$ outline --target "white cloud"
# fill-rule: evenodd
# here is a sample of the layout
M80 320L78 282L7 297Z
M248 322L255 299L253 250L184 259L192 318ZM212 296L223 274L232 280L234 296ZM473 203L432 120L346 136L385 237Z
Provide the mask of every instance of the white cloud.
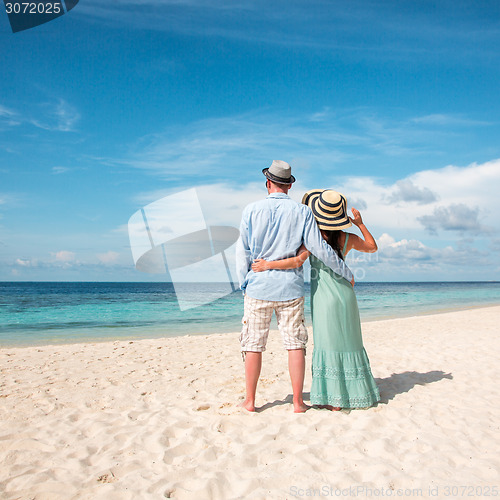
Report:
M29 123L39 128L50 131L60 131L64 132L73 131L76 124L80 120L80 115L76 108L63 99L58 99L57 101L41 103L40 107L42 111L40 117L28 116L32 115L34 107L31 108L30 113L26 113L26 116L22 116L20 112L10 109L0 105L0 124L4 123L11 126L25 123Z
M429 188L416 186L410 179L405 179L396 182L394 191L391 194L388 199L389 202L415 202L419 204L427 204L437 200L437 197Z
M500 159L480 165L474 164L464 167L450 166L435 170L425 170L390 183L373 177L323 178L324 185L306 185L301 181L296 181L289 195L299 203L305 191L314 188L333 188L345 194L350 206L364 207L362 213L365 223L374 235L383 235L376 239L380 250L367 260L363 254L353 253L350 257L354 267L367 269L386 279L398 278L400 271L407 279L413 275L418 279L438 279L444 276L456 276L457 269L467 269L467 279L478 279L478 274L471 271L471 256L474 256L474 266L486 269L498 244L498 238L482 245L476 242L477 238L492 239L500 230L500 225L497 219L491 216L484 222L486 214L500 213L500 202L496 195L500 190ZM230 225L238 228L243 208L249 203L266 197L264 182L247 184L208 184L196 187L205 218L209 224ZM142 205L172 193L173 189L139 194L135 201ZM426 241L426 229L446 232L447 240L437 234ZM390 200L394 193L400 193L398 203ZM486 224L491 227L489 232L484 232ZM350 231L357 232L354 226Z
M70 168L61 166L55 166L53 167L52 168L52 173L55 175L57 175L65 173L71 170Z
M97 257L100 262L104 264L108 264L116 262L118 259L120 254L116 252L112 251L107 251L109 252L98 254L97 253Z
M383 233L378 239L377 237L377 242L379 250L381 250L393 246L396 242L394 238L388 234L387 233Z
M490 229L482 225L478 219L479 211L477 208L469 207L464 204L452 204L448 206L440 206L435 208L433 214L419 217L418 219L430 233L437 234L438 229L463 232L488 232Z
M323 121L328 118L330 114L330 110L327 106L323 111L317 112L309 116L309 121L314 122L319 122Z
M346 173L355 173L358 164L384 163L397 169L400 164L407 171L416 169L422 158L440 154L444 144L453 136L454 143L465 133L463 129L452 131L447 127L439 130L425 121L418 123L409 118L383 118L372 108L355 108L334 111L324 107L316 113L298 115L281 111L278 115L262 109L238 115L200 120L184 126L169 127L158 132L141 138L127 150L127 155L120 158L93 158L97 162L107 165L141 169L166 181L171 185L186 186L188 182L194 185L221 183L238 183L243 185L255 180L259 167L267 166L272 159L282 159L291 163L298 179L308 183L315 179L332 180L338 186L346 177ZM416 175L398 179L399 184L389 186L381 179L373 179L379 191L381 186L387 200L398 203L411 202L422 205L436 201L441 197L434 185ZM474 130L472 124L467 131Z
M299 115L282 110L279 114L261 109L238 115L201 120L182 126L170 127L141 138L127 150L127 155L120 158L93 157L100 164L141 169L166 181L171 186L197 185L219 183L237 183L242 185L254 181L260 168L269 165L272 159L283 159L292 164L297 178L305 183L318 179L330 180L337 185L350 173L355 176L357 165L383 164L386 172L392 166L395 172L399 165L407 171L415 170L416 166L427 157L434 158L442 152L443 145L453 136L454 144L466 132L462 129L453 131L445 127L438 130L426 122L416 123L410 118L384 118L371 108L353 108L334 111L324 107L317 112ZM388 186L386 181L374 178L375 184L381 184L387 200L399 203L411 202L422 205L439 200L436 188L415 176L402 177L397 185ZM468 138L473 127L468 127Z
M494 160L483 164L472 164L466 167L450 166L434 170L422 170L388 185L380 179L369 177L351 177L340 179L325 179L326 187L334 188L343 193L349 203L351 199L361 199L366 203L367 207L363 217L382 232L393 229L410 232L418 231L431 227L438 229L458 229L472 233L484 231L486 226L500 230L500 222L494 215L500 213L500 198L497 193L500 192L500 160ZM397 206L391 200L395 193L401 193L401 185L417 187L416 193L428 201L424 204L415 203L416 196L400 196ZM453 224L453 209L458 206L464 222ZM431 222L437 217L443 217L442 222ZM431 195L436 198L431 202Z
M19 116L19 114L15 111L0 104L0 127L4 126L9 127L20 125L22 121ZM5 148L8 152L11 149L7 147Z
M355 208L360 211L364 210L367 208L367 204L364 200L360 198L358 199L354 198L350 198L349 202L348 203L348 209L353 208Z
M387 233L383 233L377 240L381 259L401 262L406 261L421 261L430 260L436 254L435 250L427 247L420 241L413 239L404 239L397 241Z
M262 44L279 44L288 48L296 46L340 52L364 58L403 58L414 63L418 57L445 57L448 61L474 48L475 61L487 56L489 64L497 55L492 48L498 40L498 31L492 15L490 20L480 16L468 16L466 23L460 15L449 16L446 3L436 5L432 11L395 9L394 2L382 2L350 1L347 9L343 3L329 2L288 2L277 0L270 2L263 0L216 2L212 0L123 0L119 2L103 2L95 0L88 0L79 4L79 14L110 23L151 30L158 30L205 37L214 36ZM446 17L448 22L444 25L440 20Z
M239 186L232 184L231 185L222 183L200 185L196 186L196 193L206 222L210 225L227 225L238 226L243 208L250 203L266 196L267 192L265 186L265 178L262 174L262 183L251 183ZM137 209L160 199L184 190L177 188L170 188L168 189L143 192L135 196L133 201L137 204ZM122 233L126 228L121 226L115 230Z
M20 206L23 202L23 195L18 193L0 193L0 205L3 205L11 207L15 207Z
M415 184L426 186L435 191L446 204L459 204L464 203L469 206L490 207L494 209L500 208L500 199L497 194L500 187L500 158L481 164L474 163L466 167L450 166L435 170L426 170L415 173L409 177ZM495 210L491 215L499 211Z
M74 131L74 127L80 118L80 115L77 110L63 99L60 99L56 102L48 102L43 104L42 107L45 110L42 118L33 118L28 121L37 127L45 130L67 132Z
M368 261L365 265L380 269L390 275L397 276L397 270L416 270L421 269L434 271L437 280L447 270L459 268L469 273L471 266L471 255L474 255L474 266L489 268L491 264L491 257L488 251L479 250L470 244L461 244L454 247L450 245L441 248L429 246L416 239L405 239L397 240L385 232L377 240L379 249L378 254L378 259L372 262Z
M79 113L77 112L75 108L62 99L56 104L54 111L54 115L57 121L57 130L64 131L72 131L74 128L74 126L80 117Z
M113 229L110 231L114 234L124 235L128 235L128 223L124 223ZM150 201L154 201L154 198L153 200ZM141 207L136 207L139 208Z
M29 259L25 259L17 258L15 261L16 264L21 267L36 267L38 263L36 259L33 260Z
M483 126L491 125L491 123L477 120L473 120L469 118L465 117L461 115L451 114L432 114L419 117L416 117L411 120L413 123L440 126L478 126L485 125Z
M441 169L421 171L391 183L372 177L352 177L324 176L322 185L307 185L299 179L288 194L299 203L304 192L314 188L329 188L338 190L346 196L348 205L363 210L363 217L368 226L381 233L396 229L399 234L412 234L432 227L445 230L458 230L474 234L486 226L500 228L500 222L491 215L500 213L500 199L497 195L500 190L500 159L480 165L474 164L467 167L448 166ZM247 184L221 183L198 185L197 192L206 219L218 224L238 225L242 210L248 203L266 197L263 175L262 183L256 182ZM134 200L139 207L183 189L170 189L139 193ZM487 224L481 222L483 217L488 217ZM398 204L394 204L394 196L398 196Z
M59 279L65 280L72 279L97 281L109 279L111 281L121 280L140 281L146 281L150 280L152 276L148 275L142 275L141 279L138 279L138 274L134 269L133 265L126 265L109 262L110 263L81 261L76 260L72 261L62 261L53 259L17 258L12 261L3 267L4 273L9 272L11 275L31 280L42 280L40 281Z
M417 142L427 143L432 137L424 128L407 131L404 123L387 124L382 120L373 116L366 117L367 111L355 109L339 113L323 110L312 121L310 116L298 116L281 112L279 116L261 111L238 116L208 119L189 124L183 129L178 127L169 129L141 138L126 158L94 158L98 162L113 165L123 165L146 170L172 182L190 179L197 183L205 182L211 179L217 183L226 178L232 181L248 182L248 172L254 171L258 165L266 165L273 159L285 159L295 166L302 175L309 176L322 172L340 171L338 165L364 161L378 155L413 157L419 154L422 148ZM346 130L356 130L348 134Z
M15 114L15 112L6 107L2 105L0 105L0 117L7 117L14 116Z
M15 126L21 124L17 112L0 104L0 125Z
M71 262L75 260L75 254L74 252L62 250L52 254L54 256L56 261L59 262L66 263Z

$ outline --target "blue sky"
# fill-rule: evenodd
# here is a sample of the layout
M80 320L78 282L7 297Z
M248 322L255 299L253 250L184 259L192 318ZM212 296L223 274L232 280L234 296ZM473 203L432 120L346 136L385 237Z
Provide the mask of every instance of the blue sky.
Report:
M129 0L110 2L82 0L71 12L42 26L12 34L5 11L0 10L1 63L0 108L0 280L136 281L163 280L165 275L146 275L134 269L127 230L128 219L140 208L163 197L194 187L203 196L209 222L237 226L244 205L265 195L262 169L278 158L290 162L297 180L290 194L298 201L306 189L331 187L344 193L350 205L358 208L379 243L380 251L370 259L353 259L359 279L375 281L408 280L500 280L499 196L500 176L500 4L496 1L398 1L284 1Z

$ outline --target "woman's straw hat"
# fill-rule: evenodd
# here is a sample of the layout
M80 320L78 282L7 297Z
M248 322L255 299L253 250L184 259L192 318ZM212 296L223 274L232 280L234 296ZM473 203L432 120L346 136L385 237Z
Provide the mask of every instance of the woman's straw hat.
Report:
M312 211L320 229L327 230L339 230L347 228L352 225L347 214L347 205L346 200L342 194L332 190L320 190L317 189L306 192L301 202L308 206Z

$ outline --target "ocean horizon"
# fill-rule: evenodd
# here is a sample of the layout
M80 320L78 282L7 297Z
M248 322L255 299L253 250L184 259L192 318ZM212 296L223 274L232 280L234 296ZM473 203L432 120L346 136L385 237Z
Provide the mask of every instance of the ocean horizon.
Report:
M173 284L169 282L118 282L0 281L0 347L43 345L47 344L93 342L114 340L168 337L184 335L201 335L240 331L243 308L243 296L239 290L211 300L227 292L228 283L183 283L183 296L192 299L193 303L208 302L203 305L182 310L179 306ZM441 281L437 282L359 282L355 287L362 321L369 321L434 313L451 310L500 304L500 281L475 282ZM310 305L310 285L306 282L306 323L311 326Z

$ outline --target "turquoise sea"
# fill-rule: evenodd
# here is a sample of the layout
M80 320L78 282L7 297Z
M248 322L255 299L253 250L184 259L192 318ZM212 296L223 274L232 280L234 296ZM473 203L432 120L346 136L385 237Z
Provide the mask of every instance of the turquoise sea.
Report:
M181 311L178 305L173 286L168 283L12 282L0 282L0 346L24 346L57 343L72 343L118 339L133 339L211 333L236 332L240 329L243 304L241 292L235 292L202 306ZM500 282L444 282L378 283L357 283L355 288L363 321L416 315L455 309L500 304ZM206 283L184 284L189 288L194 300L207 298L222 285ZM306 296L307 321L310 326L309 289L307 285Z

